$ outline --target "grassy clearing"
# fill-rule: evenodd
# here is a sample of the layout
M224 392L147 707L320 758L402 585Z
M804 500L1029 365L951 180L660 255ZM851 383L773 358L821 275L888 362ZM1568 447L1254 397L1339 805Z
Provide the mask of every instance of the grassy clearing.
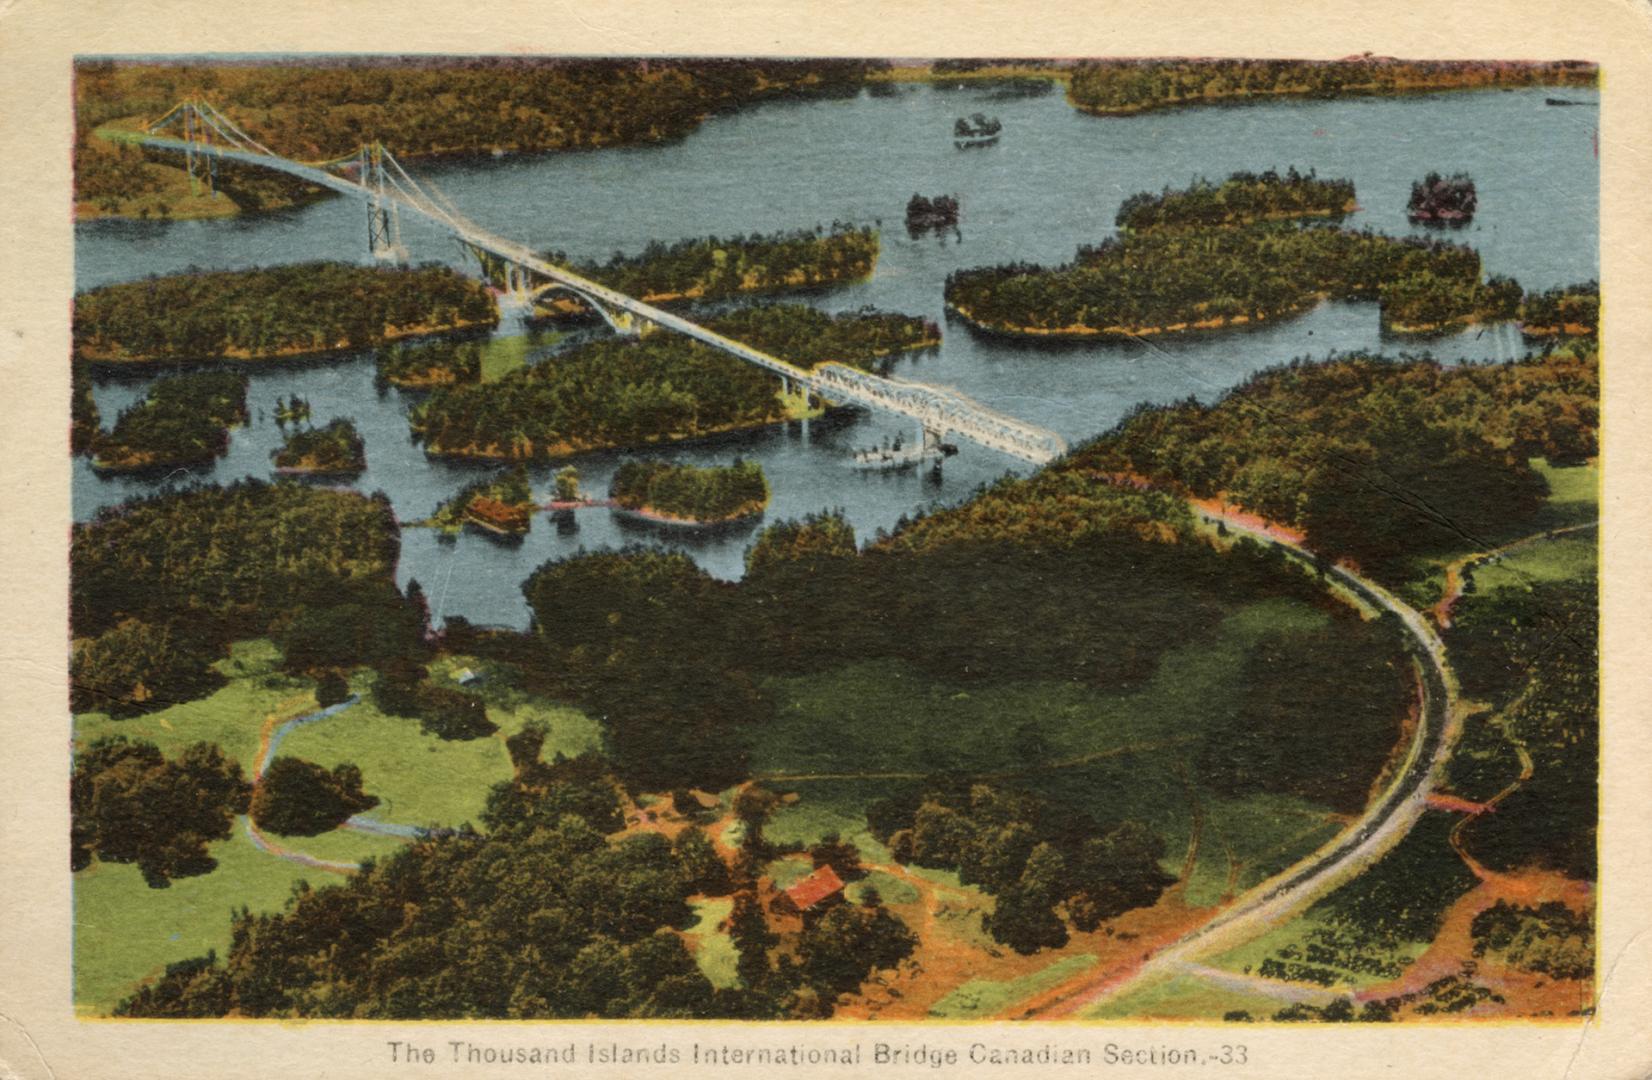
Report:
M988 1017L1054 986L1095 964L1098 958L1091 955L1075 955L1062 958L1035 972L1008 981L972 980L953 990L929 1009L931 1016L949 1019L975 1019Z
M845 889L845 895L851 902L861 903L868 889L875 889L882 903L889 905L915 904L921 897L917 888L908 882L883 871L872 871L866 878L850 883Z
M1313 630L1328 621L1323 613L1293 601L1271 600L1245 608L1224 620L1212 639L1169 652L1151 680L1140 689L1123 692L1100 691L1076 682L1045 680L966 689L939 682L896 660L867 661L816 675L770 680L769 688L783 705L775 722L756 734L752 757L756 774L825 775L896 773L920 776L950 770L979 775L1001 774L1007 767L1038 771L1051 766L1078 766L1088 756L1122 752L1128 747L1199 735L1204 721L1233 706L1227 699L1248 651L1265 633ZM820 739L821 730L835 733L831 740Z
M1228 719L1248 651L1267 634L1314 632L1331 621L1325 613L1294 601L1272 600L1244 607L1223 621L1211 638L1171 652L1145 686L1122 693L1051 681L958 690L896 661L875 661L770 684L782 706L779 721L761 733L752 753L756 771L795 777L768 781L774 788L799 792L800 800L779 810L765 830L771 840L811 843L832 832L858 845L868 862L888 862L888 852L866 832L865 807L879 799L923 785L923 776L948 768L975 774L997 774L1080 810L1102 824L1127 818L1149 822L1166 840L1165 871L1181 874L1193 825L1192 800L1205 803L1204 829L1186 900L1194 904L1215 904L1228 892L1231 870L1238 870L1237 889L1262 880L1327 839L1338 827L1320 805L1289 797L1260 795L1234 799L1196 788L1188 764L1207 725ZM955 874L908 868L942 886L959 889ZM1013 775L1002 775L1010 764L1031 766ZM836 733L831 741L818 738L823 729Z
M1115 998L1103 1002L1079 1014L1084 1019L1162 1019L1209 1020L1218 1019L1230 1012L1245 1012L1255 1018L1271 1018L1285 1003L1264 995L1245 993L1228 988L1215 986L1192 975L1179 975L1169 979L1144 985Z
M371 813L375 818L405 824L455 826L466 821L477 822L490 788L512 776L504 740L530 720L541 720L550 730L543 755L548 759L560 752L572 756L601 745L597 723L578 711L545 703L523 703L512 709L489 705L489 717L501 729L490 737L465 741L446 741L423 732L415 720L386 716L366 700L332 718L291 731L280 751L330 768L348 761L362 769L365 790L382 801Z
M250 774L255 764L262 726L271 718L288 719L316 709L312 682L287 676L279 671L280 653L270 641L262 640L233 645L230 656L215 666L231 681L212 696L128 719L114 721L102 712L78 714L74 719L75 741L85 743L110 734L154 742L169 757L198 740L217 743Z
M738 954L729 935L718 928L731 913L733 900L727 898L706 898L691 902L697 920L686 932L693 944L694 958L701 972L716 988L735 988L741 984L737 968Z
M1541 458L1532 458L1529 463L1549 484L1549 495L1533 520L1522 524L1508 535L1487 537L1487 547L1499 546L1536 533L1588 523L1598 519L1600 472L1597 463L1572 466L1556 466ZM1476 554L1477 549L1464 548L1417 559L1408 578L1396 592L1417 607L1430 607L1443 596L1446 566ZM1493 567L1483 567L1475 573L1478 588L1490 588L1495 578L1485 576ZM1533 551L1542 572L1558 572L1558 567L1544 566L1545 556ZM1578 534L1577 541L1594 550L1593 533ZM1511 553L1510 561L1526 552Z
M1235 893L1265 878L1336 833L1341 827L1322 807L1301 798L1260 794L1238 799L1224 799L1207 802L1198 857L1182 898L1191 906L1209 906L1222 901L1231 885Z
M166 964L229 946L229 912L244 905L254 912L279 911L297 880L317 886L342 879L256 849L238 821L232 838L211 847L219 867L204 876L178 879L167 889L149 889L134 866L97 863L75 876L75 1002L84 1012L105 1013L141 979L161 972ZM381 820L409 824L455 825L479 817L489 787L512 773L503 739L535 718L550 728L544 753L573 755L600 745L600 728L581 712L527 696L504 684L478 685L500 730L493 738L449 743L421 732L416 721L385 716L367 698L336 716L289 732L280 750L330 767L351 760L363 769L366 789L382 799L371 815ZM280 652L268 640L236 644L219 667L230 683L208 698L118 722L98 712L75 717L77 742L117 733L153 742L170 756L194 741L218 742L251 775L265 722L299 716L316 709L312 682L279 672ZM332 861L356 862L393 853L404 840L341 828L315 837L271 838L282 847ZM461 656L431 664L434 678L450 683L456 670L480 665ZM351 690L365 695L371 688L371 673L359 672L351 679Z
M1474 572L1474 580L1477 588L1488 592L1511 587L1525 588L1536 583L1573 579L1595 571L1598 565L1598 555L1593 532L1585 532L1534 543L1511 552L1494 564L1485 565Z
M207 875L177 879L166 889L149 889L135 866L96 862L74 876L74 995L77 1011L106 1015L139 979L160 974L166 965L214 949L223 956L229 948L231 911L244 905L254 911L279 911L296 881L307 880L317 886L340 879L330 873L308 869L259 851L247 838L239 821L231 839L212 845L211 852L219 867Z

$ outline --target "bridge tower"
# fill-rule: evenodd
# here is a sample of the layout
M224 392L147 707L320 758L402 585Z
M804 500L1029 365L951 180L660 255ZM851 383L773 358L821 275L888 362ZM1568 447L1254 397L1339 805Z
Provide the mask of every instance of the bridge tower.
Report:
M407 261L407 251L402 242L399 218L399 202L388 194L388 183L385 167L385 150L382 143L375 142L369 146L364 145L359 152L359 167L362 186L368 191L368 249L376 258L403 262Z
M186 167L192 194L199 195L204 182L207 192L216 198L220 194L216 188L216 172L217 156L209 150L197 150L196 146L211 147L211 126L204 120L198 103L192 100L186 102L181 112L181 119L184 132Z

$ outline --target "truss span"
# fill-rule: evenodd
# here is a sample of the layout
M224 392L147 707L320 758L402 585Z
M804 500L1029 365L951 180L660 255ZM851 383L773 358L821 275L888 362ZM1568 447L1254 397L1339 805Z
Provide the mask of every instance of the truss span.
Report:
M1044 465L1066 451L1065 443L1052 433L990 409L954 390L875 375L841 364L828 363L805 368L727 337L690 320L610 288L545 259L531 249L478 226L444 198L435 197L409 175L389 151L377 145L329 162L304 163L280 156L255 141L209 103L191 100L174 108L144 131L125 138L148 148L186 154L193 166L196 159L230 161L277 171L367 202L370 216L370 245L388 214L411 212L451 233L462 244L519 268L540 282L529 284L529 293L562 287L604 308L603 317L616 326L639 318L683 335L789 380L828 400L852 404L917 420L927 433L941 437L954 435L1034 464ZM182 128L183 138L161 133L172 127Z

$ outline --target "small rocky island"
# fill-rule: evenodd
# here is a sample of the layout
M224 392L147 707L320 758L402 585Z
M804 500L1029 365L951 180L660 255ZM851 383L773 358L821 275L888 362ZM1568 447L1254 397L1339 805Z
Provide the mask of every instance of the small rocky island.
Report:
M1473 219L1477 204L1476 188L1473 181L1467 174L1459 173L1446 178L1435 172L1430 172L1422 181L1413 183L1406 216L1414 223L1449 225L1462 225Z
M960 205L957 195L940 195L930 198L915 193L908 202L905 213L906 226L909 233L915 235L925 230L955 228L958 224L960 216Z
M1003 126L997 117L989 117L979 112L968 118L957 118L954 127L954 145L959 149L990 145L997 142Z
M277 472L290 475L349 476L361 473L366 466L364 441L350 418L335 418L324 427L296 429L288 434L282 447L272 452Z

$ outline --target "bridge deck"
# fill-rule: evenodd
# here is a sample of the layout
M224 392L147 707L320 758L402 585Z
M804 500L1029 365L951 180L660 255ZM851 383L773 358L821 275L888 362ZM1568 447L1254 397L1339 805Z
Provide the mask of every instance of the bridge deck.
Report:
M221 144L146 134L126 139L135 144L171 152L200 154L278 171L350 196L367 199L383 198L452 232L461 242L492 254L607 305L625 311L804 385L821 397L911 417L939 434L955 433L990 448L1040 465L1049 462L1066 450L1056 435L989 409L952 390L875 375L832 362L807 369L727 337L680 316L600 284L565 267L547 261L527 247L486 230L431 201L391 186L381 191L314 165Z

